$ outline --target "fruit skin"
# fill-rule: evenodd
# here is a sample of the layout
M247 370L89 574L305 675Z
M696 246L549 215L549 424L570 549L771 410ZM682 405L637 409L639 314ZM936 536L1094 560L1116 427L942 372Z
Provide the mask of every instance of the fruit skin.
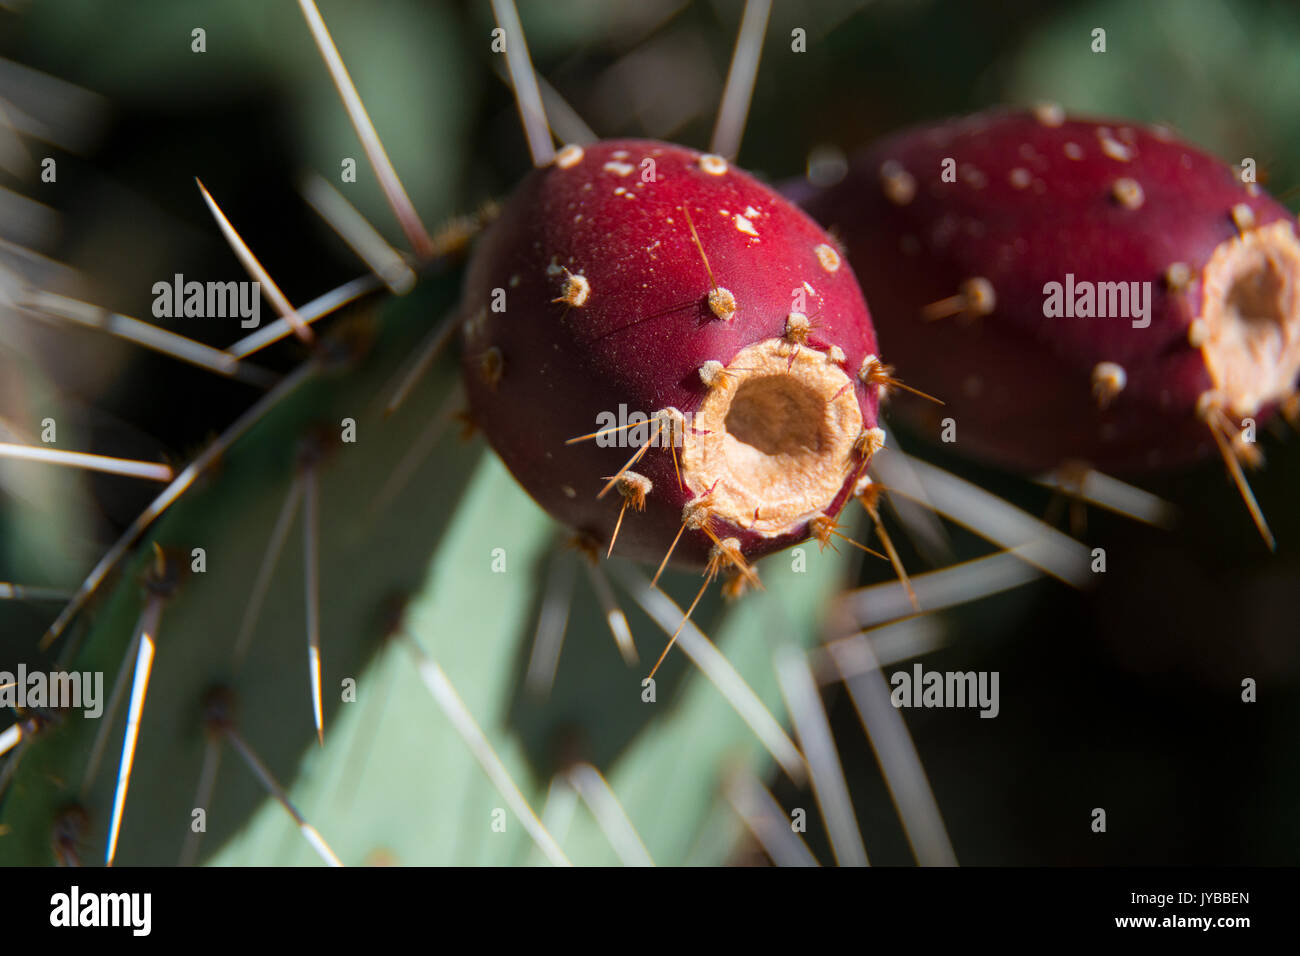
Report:
M463 372L473 418L516 478L549 513L570 527L608 543L620 513L621 497L613 491L598 500L597 493L635 452L636 444L600 448L595 440L566 445L565 441L603 428L601 412L617 415L620 405L649 416L667 406L692 414L710 390L700 376L705 362L728 363L744 347L784 337L789 313L803 311L813 324L801 357L829 363L827 350L836 345L865 430L876 427L878 389L862 385L856 374L864 359L878 351L869 314L853 275L826 235L809 217L762 184L718 158L661 142L610 141L561 152L558 162L527 175L475 252L465 283ZM628 513L619 531L615 553L650 560L662 559L683 524L683 506L696 495L679 483L671 449L654 446L632 467L654 484L643 513ZM808 537L807 521L788 534L769 537L715 518L717 536L738 538L745 557L755 557ZM701 530L686 531L673 555L675 564L698 566L706 560L713 540ZM703 247L717 287L731 291L738 309L725 321L710 307L711 280L699 247ZM826 513L835 515L848 499L861 456L856 456ZM492 311L494 289L505 297L505 311ZM696 244L682 206L687 206L701 246ZM566 286L570 276L581 276L586 288Z
M1214 386L1201 351L1189 342L1190 325L1202 312L1202 269L1220 244L1239 235L1232 209L1245 204L1257 229L1293 218L1285 208L1242 179L1239 170L1175 139L1169 133L1120 120L1066 120L1057 107L1032 110L998 110L913 128L883 140L855 157L844 180L823 190L801 190L804 208L843 238L892 359L906 369L907 382L946 401L941 410L901 395L896 411L928 434L938 434L940 418L956 420L956 447L962 452L1011 469L1036 473L1076 459L1119 474L1182 466L1214 452L1214 439L1196 413L1200 396ZM1067 274L1092 282L1150 282L1150 325L1142 328L1123 318L1045 317L1045 284L1065 282ZM996 297L990 314L925 320L925 306L957 294L963 281L987 278ZM1093 372L1103 361L1120 365L1127 379L1123 391L1103 409L1093 394ZM1186 264L1191 280L1181 289L1166 278L1171 264ZM1261 423L1277 403L1232 413L1234 423L1247 411ZM942 182L942 163L955 159L956 182Z

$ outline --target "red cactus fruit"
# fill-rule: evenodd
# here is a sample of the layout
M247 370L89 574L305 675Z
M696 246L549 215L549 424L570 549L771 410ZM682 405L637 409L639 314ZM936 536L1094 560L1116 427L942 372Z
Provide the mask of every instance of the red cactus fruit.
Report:
M1179 141L1166 131L1118 121L1067 120L1057 106L1029 111L997 111L903 132L858 155L842 182L806 197L806 209L842 236L891 356L909 368L909 381L947 401L940 413L903 398L897 412L939 435L939 416L953 417L957 449L1005 467L1037 473L1075 460L1118 473L1181 466L1219 448L1239 477L1238 461L1259 457L1241 430L1242 418L1264 419L1294 395L1300 364L1300 248L1292 215L1231 167Z
M587 537L628 556L658 561L672 550L674 564L749 571L745 562L816 533L828 535L863 466L884 435L876 426L879 385L858 371L876 369L876 344L869 314L852 272L824 232L804 213L719 157L652 141L613 141L561 150L552 165L529 173L476 249L465 279L463 371L473 418L516 478L550 514Z

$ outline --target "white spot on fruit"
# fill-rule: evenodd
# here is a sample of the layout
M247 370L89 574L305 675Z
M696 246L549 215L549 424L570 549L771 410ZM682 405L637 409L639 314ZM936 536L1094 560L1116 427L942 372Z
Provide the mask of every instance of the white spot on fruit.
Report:
M898 161L888 160L881 165L879 172L880 178L884 192L889 201L900 206L906 205L911 202L915 195L916 189L916 180Z
M1164 274L1165 285L1170 291L1177 292L1181 291L1189 284L1191 277L1191 271L1186 263L1179 261L1169 265Z
M558 168L563 169L569 169L581 162L584 157L584 151L582 147L576 144L570 144L561 148L555 155L555 163Z
M487 316L487 312L486 308L480 308L469 318L465 320L462 326L462 330L466 338L471 340L479 337L484 333Z
M1221 409L1223 405L1222 395L1213 390L1206 390L1199 395L1196 404L1196 414L1199 419L1204 420L1208 419L1214 411Z
M749 219L737 213L734 217L734 223L737 230L753 237L758 238L758 233Z
M1022 167L1016 167L1009 172L1009 181L1012 187L1016 189L1025 189L1031 184L1033 177L1030 171Z
M1112 187L1112 195L1116 202L1127 209L1137 209L1141 207L1144 201L1144 193L1141 186L1135 179L1125 177L1116 180Z
M974 277L964 281L961 286L961 293L964 300L965 310L970 316L982 316L991 313L995 307L996 299L994 287L988 279L981 277Z
M1036 120L1041 124L1048 127L1059 127L1065 122L1065 111L1059 104L1048 102L1040 102L1033 107L1033 114Z
M841 262L839 254L833 247L828 244L823 243L816 246L814 251L823 269L829 273L834 273L840 268Z
M1239 232L1246 232L1255 227L1255 216L1251 207L1245 203L1240 203L1233 206L1231 212L1232 221Z
M1093 394L1100 408L1106 408L1120 393L1124 388L1127 382L1127 377L1124 368L1116 363L1108 361L1103 361L1096 364L1092 370L1091 377Z
M974 166L968 165L959 166L958 176L965 183L973 188L978 189L983 188L987 182L987 178L983 172Z
M1114 138L1108 127L1099 127L1096 132L1103 153L1110 158L1122 162L1128 162L1131 158L1131 152L1129 148Z
M633 172L635 168L633 165L624 162L614 161L609 161L604 164L603 169L606 172L612 173L619 176L624 177Z
M1076 161L1084 159L1084 149L1077 143L1071 141L1064 144L1063 149L1064 155L1069 159Z
M701 170L710 175L720 176L726 173L728 169L727 161L722 157L715 154L702 154L698 160L698 164Z

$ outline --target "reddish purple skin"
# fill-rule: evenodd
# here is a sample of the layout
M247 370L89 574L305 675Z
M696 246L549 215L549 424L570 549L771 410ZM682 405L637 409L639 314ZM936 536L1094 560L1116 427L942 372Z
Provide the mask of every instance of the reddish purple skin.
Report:
M690 414L707 392L698 370L707 359L728 364L744 346L783 335L794 292L806 279L818 294L807 296L807 314L814 324L809 346L843 348L866 429L876 425L877 395L860 384L855 373L865 357L878 351L869 314L847 260L833 274L823 270L813 248L831 240L807 215L734 166L719 177L700 170L696 151L657 142L628 140L588 145L583 160L567 170L554 165L529 173L477 247L467 273L462 314L466 319L487 308L481 334L465 333L463 368L473 418L514 476L548 513L570 527L608 543L623 501L616 488L598 500L596 494L636 450L632 447L600 448L594 440L567 446L565 440L597 431L599 412L617 412L620 404L649 415L668 405ZM627 509L613 554L659 561L679 531L690 492L679 488L670 448L652 447L633 468L655 484L642 513ZM711 281L680 208L687 203L717 283L733 292L740 307L730 322L719 321L706 304ZM715 520L718 537L737 536L747 557L757 557L807 537L807 530L773 539ZM582 308L558 302L565 276L547 274L553 260L589 281L591 294ZM701 530L683 533L673 563L697 567L706 561L712 542ZM489 345L501 349L504 373L495 390L483 382L478 363ZM752 207L757 240L739 231L733 217ZM506 312L489 310L493 288L506 289ZM654 158L658 181L642 182L642 160ZM848 480L829 510L836 514L852 493ZM605 169L606 162L632 166L625 175Z
M1230 210L1241 202L1252 208L1257 227L1293 216L1265 194L1250 195L1237 169L1176 140L1124 121L1067 121L1053 128L1026 111L996 111L902 132L857 155L844 181L807 197L804 208L843 238L889 354L907 383L944 399L943 409L900 395L895 411L938 439L940 418L956 419L956 450L1008 468L1036 473L1076 458L1117 474L1180 466L1214 453L1213 439L1196 414L1196 399L1212 385L1199 351L1188 342L1188 326L1201 310L1199 273L1218 244L1237 235ZM1151 281L1150 327L1134 328L1128 318L1044 317L1045 283L1064 282L1067 273L1092 282ZM924 305L954 295L963 279L986 277L997 292L994 312L972 321L954 317L927 322L919 316ZM1127 371L1127 386L1107 411L1100 410L1091 393L1091 370L1100 361L1116 362ZM879 170L888 159L899 163L917 180L914 198L903 206L888 199ZM1126 208L1111 194L1117 178L1137 180L1146 197L1140 208ZM1162 280L1168 265L1181 260L1190 268L1194 280L1182 293L1169 291ZM1098 131L1105 128L1132 156L1121 162L1103 152ZM957 160L957 183L941 182L941 164L947 156ZM1028 170L1031 184L1017 189L1012 170ZM1067 142L1083 148L1081 160L1066 157ZM982 187L973 183L969 168L983 175Z

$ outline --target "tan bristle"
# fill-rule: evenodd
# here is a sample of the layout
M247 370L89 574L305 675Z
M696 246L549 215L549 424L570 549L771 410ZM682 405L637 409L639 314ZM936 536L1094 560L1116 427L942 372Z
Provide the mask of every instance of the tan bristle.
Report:
M1105 409L1125 388L1127 381L1126 373L1123 367L1114 362L1104 361L1096 364L1093 369L1091 375L1093 394L1100 408Z
M725 379L726 374L724 365L719 360L708 360L701 365L699 372L701 380L706 387L713 388L721 384Z
M811 325L806 315L798 312L790 312L787 317L784 332L786 339L792 342L800 344L806 344Z
M868 385L882 385L888 377L888 371L875 354L865 356L858 373L858 377L861 382Z
M568 545L578 552L594 565L598 560L602 549L599 540L590 532L577 532L569 538Z
M854 497L862 500L864 504L873 507L880 493L879 488L874 482L870 475L863 473L854 486L853 493Z
M826 547L830 542L837 525L835 520L824 514L818 514L809 521L809 528L812 535L822 548Z
M885 431L877 426L869 429L864 429L855 443L855 449L861 454L869 458L885 446Z
M617 482L616 487L619 492L634 510L639 511L644 510L646 499L652 490L653 484L648 478L640 474L629 470L624 472Z
M1206 390L1199 395L1196 404L1196 415L1200 420L1210 421L1216 412L1222 408L1222 397L1216 392L1212 390Z
M573 307L582 307L586 304L591 291L589 282L584 275L570 273L566 271L566 277L562 288L560 297L556 298L553 302L563 302Z
M724 321L730 321L737 310L737 303L732 291L720 286L711 290L708 295L708 305L715 316Z
M711 549L709 563L709 573L714 574L726 567L733 566L744 569L747 565L743 558L739 538L729 537L717 541Z
M961 291L966 307L965 311L972 316L982 316L992 313L996 303L996 295L992 284L988 279L981 277L974 277L964 281L961 286Z
M729 602L737 600L745 594L750 589L750 579L746 574L735 568L730 568L727 577L722 586L721 591L723 598Z
M479 362L479 372L481 380L490 388L495 389L503 377L503 357L499 348L491 346L482 353Z
M701 530L706 526L712 517L711 506L708 495L689 501L683 508L682 517L683 525L689 530Z

